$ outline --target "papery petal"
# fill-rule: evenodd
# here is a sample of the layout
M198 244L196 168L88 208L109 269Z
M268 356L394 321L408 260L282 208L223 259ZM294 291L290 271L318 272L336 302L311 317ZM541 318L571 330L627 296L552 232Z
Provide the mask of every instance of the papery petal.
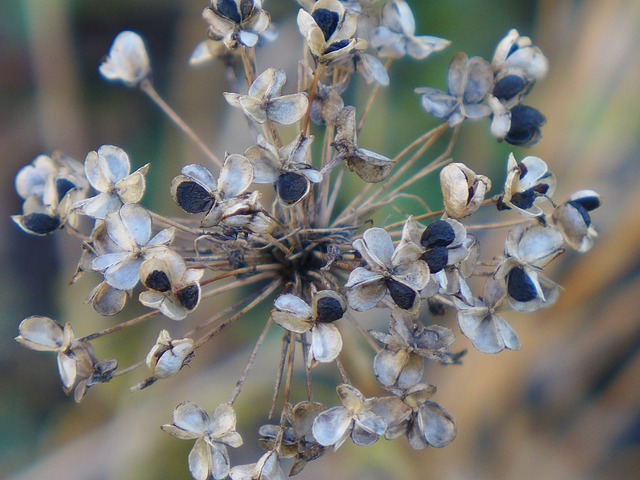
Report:
M266 117L277 123L287 125L293 124L297 121L306 113L308 106L308 100L305 94L301 93L276 97L266 105Z
M236 416L233 407L227 403L223 403L216 408L211 417L209 433L212 438L216 438L225 433L235 430L236 424Z
M31 316L21 321L19 328L20 337L16 337L16 341L33 350L42 351L56 351L62 348L65 342L62 325L54 320L47 317L37 316Z
M173 413L173 422L174 426L188 433L194 435L190 438L195 438L206 434L209 427L210 417L204 410L194 403L188 401L180 404L176 407Z
M253 168L250 162L244 156L237 154L231 154L225 159L225 163L222 169L218 183L218 190L223 199L227 199L235 197L245 192L253 180Z
M431 446L438 448L448 445L456 437L456 427L451 415L436 403L427 400L420 408L418 415L418 423L425 439Z
M341 335L337 327L333 324L319 323L312 329L311 342L311 346L313 353L313 357L318 361L324 363L331 362L337 358L341 351L343 344Z
M341 439L345 433L352 425L352 421L348 411L345 407L337 406L320 413L313 422L312 432L314 437L319 444L325 446L333 445Z
M189 454L188 458L189 470L192 476L196 480L207 480L211 474L213 474L212 470L214 465L212 447L202 438L198 438Z

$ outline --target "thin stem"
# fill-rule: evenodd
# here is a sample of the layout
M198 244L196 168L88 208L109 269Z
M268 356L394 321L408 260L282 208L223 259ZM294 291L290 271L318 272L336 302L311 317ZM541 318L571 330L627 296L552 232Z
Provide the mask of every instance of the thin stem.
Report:
M287 374L286 378L284 394L283 399L283 406L280 423L283 427L286 419L285 413L286 411L286 406L288 403L290 398L293 374L293 370L295 355L295 335L292 331L289 334L290 337L288 351L288 355Z
M260 336L257 341L252 351L246 366L241 376L237 382L234 390L229 401L230 404L233 404L238 396L241 390L245 380L253 365L258 352L261 346L264 341L269 330L273 322L271 316L270 316L263 329Z
M500 228L505 228L527 223L531 222L532 218L521 218L515 219L510 221L498 222L486 224L470 225L465 226L467 230L478 230Z
M339 359L336 359L336 365L339 371L341 376L344 383L351 385L351 382L347 373L342 363Z
M268 416L270 420L274 415L281 383L284 372L289 343L290 343L290 332L286 332L288 333L283 336L282 343L282 348L279 366L278 371L275 382L271 405Z
M347 319L356 329L372 348L376 353L380 352L382 349L376 342L369 332L361 326L353 316L347 313L345 316Z
M164 224L175 228L184 232L198 236L202 234L202 229L195 228L189 227L161 215L149 210L150 216L151 214L152 219L156 220Z
M189 137L205 156L209 158L218 168L222 168L223 163L204 143L200 138L162 98L155 89L150 80L144 80L140 85L140 89L155 103L160 107L163 111L176 125L184 133Z
M376 83L371 93L363 113L360 121L357 127L357 134L361 131L366 120L379 91L381 86L379 83ZM386 71L388 71L394 59L390 57L387 60L384 66Z
M212 338L220 331L235 321L243 315L252 309L270 295L281 284L281 280L277 279L272 282L249 303L235 314L218 325L205 335L198 340L195 344L195 349L199 348Z
M318 84L320 80L324 67L321 63L317 67L313 77L309 92L308 101L308 109L305 116L303 128L304 135L308 136L310 132L310 119L312 104L314 99Z
M98 338L115 332L120 330L143 322L160 314L160 310L157 310L134 318L130 320L124 322L105 329L101 331L79 338L74 341L78 342L88 342Z
M120 370L115 371L112 375L112 378L122 376L131 372L139 368L140 367L145 365L146 361L143 360L131 365L130 366Z

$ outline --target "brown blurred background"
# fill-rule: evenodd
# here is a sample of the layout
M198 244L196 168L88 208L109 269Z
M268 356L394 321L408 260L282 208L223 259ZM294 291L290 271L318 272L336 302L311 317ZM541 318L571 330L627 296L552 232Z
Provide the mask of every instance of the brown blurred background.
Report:
M412 88L422 85L444 88L448 61L458 51L490 58L497 42L512 26L532 37L550 59L550 76L538 84L528 100L548 117L543 140L529 152L545 159L558 178L557 201L582 188L597 189L604 197L604 206L591 215L601 234L592 251L585 255L569 253L554 263L552 277L566 289L555 307L532 315L507 317L521 338L523 350L492 356L470 350L462 367L431 367L425 379L439 387L436 400L455 416L458 438L447 448L413 452L403 439L362 449L349 444L305 468L301 478L371 479L632 479L640 472L640 52L640 3L634 0L582 1L437 0L413 2L419 31L453 40L453 47L425 63L398 61L392 68L393 95L384 92L360 139L363 146L390 155L434 123L420 109ZM0 474L13 479L65 478L79 480L189 478L185 458L192 444L170 438L159 430L177 403L190 398L209 409L226 399L242 369L260 325L234 326L195 360L191 370L135 395L126 391L137 379L124 378L92 390L80 406L62 394L53 356L24 350L13 341L20 320L34 313L72 322L81 336L132 316L103 319L81 302L95 279L67 288L80 247L63 234L48 238L34 238L22 233L8 218L21 210L12 182L17 171L39 154L61 149L82 162L87 152L107 142L125 148L135 168L152 161L145 202L171 215L178 212L169 200L168 185L182 164L203 161L198 154L142 94L101 80L96 69L118 31L131 28L147 39L157 88L218 154L243 151L249 144L234 132L243 125L222 104L223 73L217 64L193 70L185 64L192 49L206 34L199 14L206 1L132 0L5 0L0 3L0 209L1 315L0 337ZM252 438L265 413L252 411L256 398L263 396L267 406L279 348L274 334L237 405L247 448L231 454L235 464L255 461L260 454ZM464 127L453 157L494 178L494 193L500 188L506 157L512 149L518 159L530 153L494 143L485 123ZM117 355L123 365L137 361L156 339L158 323L96 344L99 357ZM294 1L268 0L266 7L283 28L281 34L298 40L289 23L296 11ZM285 63L283 50L267 50L261 67ZM370 368L366 360L353 358L353 370ZM459 335L459 349L471 346Z

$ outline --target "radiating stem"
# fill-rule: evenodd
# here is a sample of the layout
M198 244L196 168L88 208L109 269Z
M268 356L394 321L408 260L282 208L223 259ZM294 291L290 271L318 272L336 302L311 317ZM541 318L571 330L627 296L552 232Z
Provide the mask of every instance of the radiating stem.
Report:
M246 366L241 376L237 382L234 390L229 401L230 404L233 404L238 396L241 390L245 380L253 365L258 352L261 346L264 341L269 330L273 322L271 316L270 316L265 325L254 347L252 351Z
M381 85L378 83L376 83L371 93L362 115L361 119L357 127L357 134L361 131L370 111L380 89ZM394 59L390 57L387 60L385 64L385 70L388 71Z
M140 89L155 103L160 107L163 111L176 125L180 129L189 137L205 156L209 158L218 168L222 168L223 163L204 143L200 138L162 98L155 89L150 80L144 80L140 85Z

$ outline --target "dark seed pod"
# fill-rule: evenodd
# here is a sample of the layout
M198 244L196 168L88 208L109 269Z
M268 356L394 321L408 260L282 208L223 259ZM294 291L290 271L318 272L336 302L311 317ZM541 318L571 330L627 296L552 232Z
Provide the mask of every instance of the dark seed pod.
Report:
M154 270L149 274L144 282L147 287L151 289L155 290L159 292L165 292L171 290L171 284L169 279L165 272L158 270Z
M508 294L514 299L519 302L528 302L537 298L538 296L535 286L522 267L514 267L509 273L507 279Z
M525 79L518 75L506 75L495 83L493 90L493 95L499 99L506 101L511 99L524 91L527 86Z
M546 117L533 107L521 105L517 105L511 109L511 126L505 138L508 144L524 147L529 147L535 145L540 139L542 135L541 128L546 122Z
M317 321L323 323L330 323L342 318L344 311L341 304L337 299L329 297L325 297L317 300Z
M287 205L291 206L297 203L309 190L309 180L305 177L303 175L292 172L286 172L278 177L276 184L276 190L280 199Z
M452 226L447 222L443 220L438 220L427 227L423 232L421 238L421 245L426 248L441 247L445 247L451 244L455 239L455 232Z
M179 301L182 306L189 310L193 310L197 305L199 301L200 291L199 287L196 283L192 285L189 285L178 291L176 295Z
M216 4L217 12L222 16L228 19L237 24L240 24L242 20L235 1L233 0L217 0Z
M322 31L326 42L333 34L336 30L339 22L339 15L337 12L331 11L327 9L318 9L311 14L316 23Z
M75 184L69 180L65 178L58 178L55 183L56 190L58 201L62 200L63 198L71 189L76 188Z
M59 217L54 217L41 213L31 213L33 214L26 215L22 217L22 221L25 228L31 232L40 235L44 235L49 234L60 228L61 223Z
M192 213L192 214L205 212L210 210L214 203L214 199L211 193L197 182L189 181L184 181L178 185L176 190L175 199L179 206L188 213Z
M416 298L416 292L408 286L390 277L387 281L387 287L393 300L401 309L408 310L413 306Z
M333 43L325 50L324 54L328 54L341 49L345 47L349 44L349 40L342 40Z
M422 254L421 259L427 263L432 274L437 273L443 269L444 269L447 264L448 260L448 252L446 247L436 247L428 250Z

